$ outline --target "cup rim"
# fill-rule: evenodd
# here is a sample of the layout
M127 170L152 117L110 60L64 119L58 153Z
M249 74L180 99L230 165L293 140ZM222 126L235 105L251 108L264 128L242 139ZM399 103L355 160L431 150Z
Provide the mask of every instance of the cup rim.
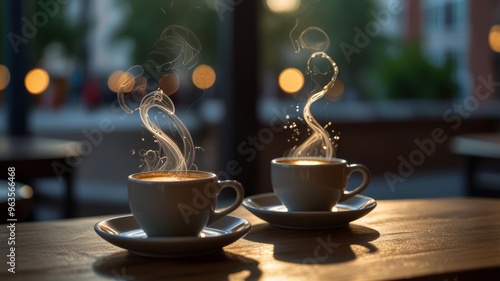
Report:
M333 158L318 157L314 157L304 156L305 157L299 156L301 157L283 157L275 158L271 160L271 164L277 165L290 166L307 166L305 165L301 165L286 163L279 162L279 161L286 160L305 160L322 161L326 161L329 163L322 163L318 165L335 165L346 164L347 160L340 158L333 157Z
M153 182L159 183L172 182L170 181L149 181L146 179L141 179L136 176L145 176L159 174L170 173L168 174L175 173L189 173L200 174L206 175L206 177L194 178L189 180L188 182L198 181L202 181L216 179L217 175L213 173L208 171L190 170L182 170L178 171L168 170L164 170L160 171L150 171L140 172L134 173L129 175L128 178L129 181L145 183L144 182L154 183Z

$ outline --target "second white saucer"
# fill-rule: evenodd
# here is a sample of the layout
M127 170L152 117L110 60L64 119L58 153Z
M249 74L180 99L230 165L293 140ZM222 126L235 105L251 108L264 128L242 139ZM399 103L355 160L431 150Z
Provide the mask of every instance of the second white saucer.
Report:
M251 212L258 217L277 227L292 229L327 229L343 227L349 224L348 223L364 216L373 210L377 204L375 200L369 197L361 195L356 195L353 197L337 204L332 211L318 212L289 212L282 202L278 199L274 193L263 193L245 198L242 205Z

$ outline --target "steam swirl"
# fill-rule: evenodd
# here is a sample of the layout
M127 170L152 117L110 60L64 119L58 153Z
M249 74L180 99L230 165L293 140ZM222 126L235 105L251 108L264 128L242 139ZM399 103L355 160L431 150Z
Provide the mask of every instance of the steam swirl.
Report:
M318 73L318 68L311 68L311 61L318 56L323 59L326 59L331 65L334 71L334 73L330 81L320 91L315 93L310 96L303 110L304 120L311 130L311 134L302 144L291 149L287 155L289 157L303 157L307 156L331 158L335 157L336 154L335 149L329 134L317 121L311 113L311 105L316 101L322 98L328 90L332 88L337 78L338 72L338 68L335 62L324 52L315 52L309 58L307 64L307 74L318 75L318 74L325 75L325 73Z
M196 35L188 29L177 25L167 26L148 55L148 59L144 64L131 67L126 73L124 81L121 85L117 94L118 102L121 107L126 113L131 114L138 110L143 125L153 136L155 142L158 146L158 150L142 150L138 152L142 159L142 166L144 171L156 171L165 170L182 171L196 168L194 164L195 148L190 133L184 124L175 114L175 107L169 96L172 92L165 93L160 87L162 77L170 76L178 78L182 73L182 69L186 71L196 65L201 48L200 42ZM152 118L151 110L156 110L162 114L164 124L169 124L170 134L165 133L157 118ZM183 145L177 145L176 140Z

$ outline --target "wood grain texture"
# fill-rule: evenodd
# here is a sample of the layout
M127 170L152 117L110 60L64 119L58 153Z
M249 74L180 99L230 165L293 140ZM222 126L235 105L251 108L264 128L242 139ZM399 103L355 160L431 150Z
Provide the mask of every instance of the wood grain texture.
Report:
M7 272L6 255L9 246L4 238L10 234L5 224L1 228L0 280L230 280L383 280L406 279L429 280L496 280L490 278L484 279L485 274L500 276L500 199L454 198L441 199L379 201L376 209L365 217L351 223L348 228L337 230L309 231L287 230L274 227L252 215L242 207L232 214L249 220L254 228L245 238L225 247L221 252L203 257L180 259L155 259L136 256L101 239L93 230L94 224L109 217L94 217L43 222L21 223L16 224L16 274Z

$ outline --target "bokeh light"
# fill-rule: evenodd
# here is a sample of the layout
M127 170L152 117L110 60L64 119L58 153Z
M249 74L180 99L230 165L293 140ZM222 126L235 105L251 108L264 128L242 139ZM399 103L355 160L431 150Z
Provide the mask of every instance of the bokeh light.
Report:
M128 82L125 87L124 92L131 92L134 86L134 80L132 76L127 72L126 72L119 70L114 72L108 77L108 79L107 84L109 89L113 92L117 93L122 85L126 82Z
M342 95L344 92L345 88L344 84L341 80L337 79L334 84L333 87L328 90L325 94L325 98L329 101L335 101L339 99Z
M489 44L491 49L496 52L500 52L500 25L495 25L490 28L489 37Z
M160 78L159 83L159 87L165 94L170 95L171 95L177 92L179 88L180 83L179 78L176 74L167 73Z
M216 75L214 69L206 64L201 64L203 65L200 65L193 71L192 80L195 86L200 89L204 90L209 88L214 85L216 79Z
M297 11L300 6L301 2L300 0L265 0L265 4L268 9L272 12L277 13L292 13L296 11Z
M278 81L280 87L285 93L292 94L298 92L303 87L304 83L304 76L301 71L295 68L287 68L281 72L279 76Z
M4 90L9 85L10 79L10 73L8 69L5 65L0 64L0 91Z
M27 73L25 77L25 86L29 93L36 95L40 94L46 90L49 84L50 80L49 74L44 70L39 68L34 68Z
M22 198L29 199L33 196L33 191L31 187L27 185L23 185L19 190L19 192Z

